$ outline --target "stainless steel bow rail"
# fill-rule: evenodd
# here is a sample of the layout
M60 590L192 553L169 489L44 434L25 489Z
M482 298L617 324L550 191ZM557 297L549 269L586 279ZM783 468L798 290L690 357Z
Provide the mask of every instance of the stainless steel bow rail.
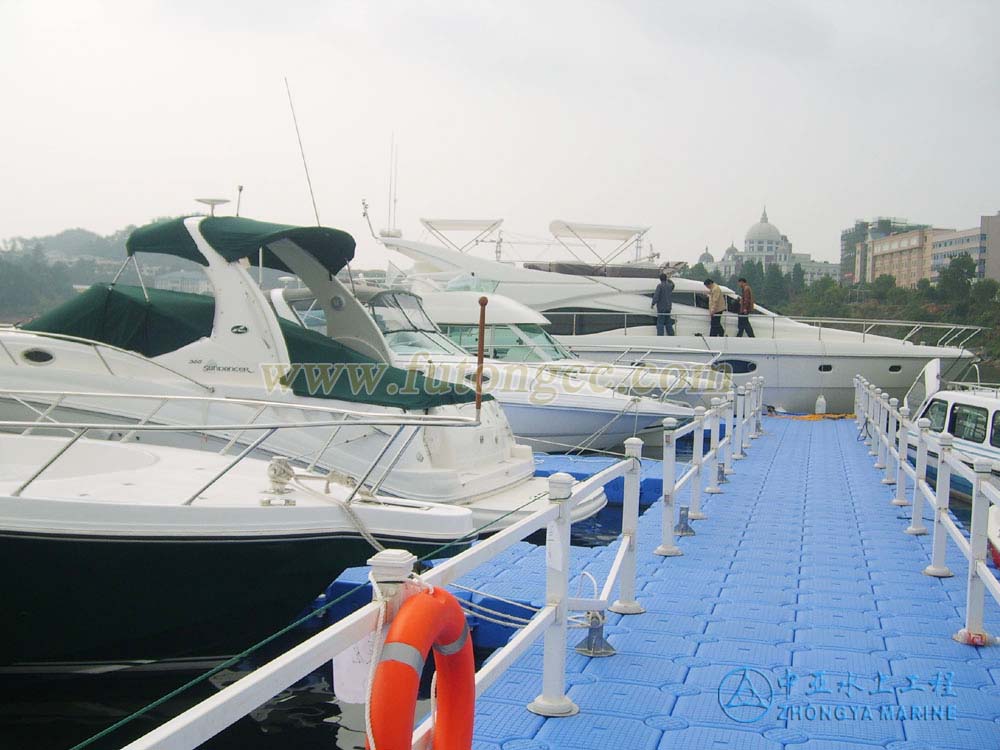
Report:
M17 431L26 436L40 429L70 433L70 439L11 493L16 498L83 437L97 434L110 438L117 435L118 442L128 442L137 432L158 433L185 432L217 436L228 441L218 453L225 456L236 444L244 447L234 458L183 503L189 505L254 451L264 449L264 443L277 431L290 429L331 429L331 434L319 450L306 456L290 457L308 466L311 472L343 427L369 427L384 433L387 439L368 466L353 481L352 491L346 502L351 503L362 487L368 485L370 494L374 494L387 477L420 430L428 426L477 426L477 418L420 414L381 414L341 408L263 400L201 396L14 389L2 388L0 392L0 400L13 401L37 416L31 420L0 420L0 431ZM166 405L187 403L207 409L212 406L243 408L252 414L243 422L156 423L152 421ZM101 413L99 403L114 404L119 410L122 401L152 402L152 409L134 421L61 421L53 414L60 407L96 414ZM316 420L289 419L259 420L269 409L278 418L283 411L316 414ZM394 445L396 449L376 480L371 477ZM261 432L255 439L239 442L246 432ZM398 439L408 427L413 429L402 439Z
M542 716L562 717L576 714L580 710L566 694L565 670L569 615L570 611L613 612L628 615L644 612L635 590L641 447L638 437L626 440L626 458L579 483L563 472L549 476L549 505L417 577L413 572L414 557L402 550L384 550L369 560L373 579L383 598L365 606L126 746L126 750L189 750L200 745L316 669L328 665L334 656L374 633L385 600L389 620L404 600L424 587L449 585L537 530L546 529L546 602L502 648L495 652L476 674L476 697L489 688L540 636L544 640L544 651L540 693L526 708ZM683 487L691 486L691 518L705 518L700 509L701 490L710 493L719 492L733 461L741 459L755 437L761 436L763 378L753 378L748 387L731 392L726 400L714 399L710 409L699 408L694 419L679 429L675 419L665 419L663 475L662 544L650 553L667 557L683 553L674 542L675 498ZM572 549L570 545L571 514L576 504L618 476L624 478L622 533L612 567L597 597L588 599L569 596ZM690 467L679 480L675 475L677 438L692 433L695 446ZM426 718L413 733L412 748L426 750L430 747L434 716ZM726 436L720 440L720 425L727 424ZM709 430L709 449L705 451L704 432ZM617 586L618 599L611 599Z
M967 561L966 616L964 626L952 636L958 642L979 647L994 642L984 626L984 600L987 589L1000 604L1000 582L986 563L988 518L991 505L1000 505L1000 490L991 482L992 462L986 458L969 456L953 448L955 438L946 431L934 436L930 431L931 421L925 418L912 419L909 409L862 377L855 376L855 411L858 427L875 459L875 468L885 471L882 483L895 486L893 506L911 506L910 522L904 533L915 535L928 534L922 514L925 501L934 511L931 563L922 572L928 576L947 577L954 575L946 563L947 539L951 539ZM968 538L948 512L954 476L964 477L973 487L971 525ZM927 481L928 457L936 459L937 468L935 486ZM911 446L915 449L915 462L911 464L909 458ZM911 484L907 498L907 479Z

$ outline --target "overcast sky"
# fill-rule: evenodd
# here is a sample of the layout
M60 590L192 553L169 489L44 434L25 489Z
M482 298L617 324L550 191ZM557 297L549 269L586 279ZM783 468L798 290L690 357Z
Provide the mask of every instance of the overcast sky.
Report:
M0 237L40 235L79 225L104 234L128 224L194 210L194 196L235 197L235 185L244 184L243 215L293 223L312 223L312 212L282 78L290 80L322 223L348 230L359 239L359 265L380 265L386 256L368 240L359 201L368 198L378 225L385 223L390 139L399 141L399 225L408 237L420 236L419 217L504 218L509 232L546 237L550 219L652 226L648 238L665 259L693 261L706 244L717 255L756 221L766 201L769 217L800 251L837 261L840 230L862 216L891 215L953 228L977 225L980 214L1000 211L998 127L1000 120L1000 2L808 2L755 0L751 2L400 2L141 0L113 3L0 0Z

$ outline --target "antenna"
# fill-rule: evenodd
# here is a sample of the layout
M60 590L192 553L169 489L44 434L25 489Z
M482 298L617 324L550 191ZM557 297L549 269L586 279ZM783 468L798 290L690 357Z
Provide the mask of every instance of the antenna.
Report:
M395 227L398 186L398 149L393 132L391 139L389 161L389 174L387 204L388 226L379 231L379 236L383 238L401 238L403 233ZM367 212L367 203L363 203L365 212Z
M215 207L229 203L230 199L216 198L195 198L196 201L210 207L210 216L215 216Z
M289 84L286 76L284 79L291 113L293 120L306 179L317 225L321 224L310 175L295 111Z
M243 189L243 185L237 185L237 203L235 215L239 218L240 212L241 198Z

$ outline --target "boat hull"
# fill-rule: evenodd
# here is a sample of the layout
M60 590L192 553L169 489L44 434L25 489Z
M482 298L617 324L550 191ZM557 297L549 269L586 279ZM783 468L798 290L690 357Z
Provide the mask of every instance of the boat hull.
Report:
M111 662L129 660L163 660L236 654L287 625L347 567L361 565L374 553L370 545L359 536L343 533L257 538L223 538L203 539L90 537L53 534L23 534L4 532L0 534L0 564L6 572L0 587L4 616L0 620L0 665L39 664L50 662ZM388 546L406 548L419 556L436 549L437 543L405 539L385 541Z

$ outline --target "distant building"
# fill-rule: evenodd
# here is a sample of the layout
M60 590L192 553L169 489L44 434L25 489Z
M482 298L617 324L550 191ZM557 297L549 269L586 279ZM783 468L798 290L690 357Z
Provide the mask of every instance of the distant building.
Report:
M976 262L977 278L990 278L1000 280L1000 211L995 215L981 216L979 226L964 230L940 232L934 239L928 276L932 281L936 281L941 269L948 266L952 259L966 253Z
M840 270L837 264L824 261L814 261L808 253L793 253L791 241L774 225L769 222L765 207L759 222L749 228L745 236L743 252L739 251L733 243L725 250L722 259L716 263L707 248L699 260L721 278L726 279L740 274L744 264L751 261L760 263L765 269L769 266L776 265L783 274L791 274L796 264L801 265L807 284L827 276L838 278ZM711 264L705 259L712 259Z
M842 283L850 284L861 283L872 280L866 275L870 267L869 242L888 236L917 229L924 225L913 224L904 219L889 217L877 217L870 220L856 220L854 226L841 231L840 276Z
M925 227L916 229L869 240L864 243L865 258L868 266L864 274L865 279L870 282L883 275L892 275L898 287L915 287L920 278L929 278L931 273L931 261L934 242L941 233L950 231Z
M211 294L212 288L207 277L202 271L194 271L182 270L161 274L155 277L153 285L155 288L174 291L201 294Z

